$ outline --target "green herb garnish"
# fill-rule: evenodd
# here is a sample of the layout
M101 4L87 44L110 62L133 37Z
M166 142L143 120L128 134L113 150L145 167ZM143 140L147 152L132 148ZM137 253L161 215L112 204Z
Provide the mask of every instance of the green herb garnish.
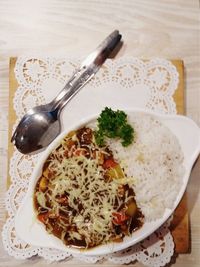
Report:
M131 144L134 138L134 130L131 125L127 123L127 114L124 112L119 110L115 111L114 111L110 108L106 107L101 113L97 120L98 122L98 129L95 133L95 136L96 142L99 146L103 146L105 143L105 137L112 138L116 138L118 137L122 139L121 144L125 147Z

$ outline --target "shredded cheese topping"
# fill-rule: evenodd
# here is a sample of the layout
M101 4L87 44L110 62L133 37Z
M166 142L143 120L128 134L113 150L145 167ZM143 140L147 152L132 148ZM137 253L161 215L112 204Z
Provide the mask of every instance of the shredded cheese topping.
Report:
M126 191L123 200L120 196L119 191L119 186L127 183L125 175L122 179L117 179L105 180L105 170L102 165L102 155L107 155L108 153L105 149L97 147L93 141L89 144L85 144L81 146L80 141L75 133L71 136L67 136L61 143L57 149L53 151L47 160L48 164L48 168L44 168L42 177L48 181L48 189L43 191L37 188L35 193L39 210L44 209L49 212L48 220L45 223L49 232L53 231L48 223L49 218L59 218L56 222L58 229L61 229L60 238L64 241L66 234L70 240L85 240L87 248L109 241L114 234L112 221L113 215L122 204L131 198ZM60 214L61 210L66 216L62 217ZM38 183L42 181L41 177Z
M105 183L103 175L105 171L98 163L98 159L88 159L83 156L71 157L73 158L64 159L61 163L53 161L51 165L56 166L59 174L55 179L50 182L50 186L53 185L52 194L50 198L53 204L54 212L58 213L59 206L56 200L56 195L61 195L67 191L69 193L68 200L69 206L76 210L78 214L74 217L70 217L69 224L76 224L79 234L85 235L87 243L91 242L91 236L95 235L98 240L94 240L99 243L110 231L112 219L112 213L115 211L114 206L119 184L115 182L110 183L110 182ZM73 232L71 237L77 238L77 233ZM80 212L78 206L81 202L83 206ZM106 237L109 239L110 235Z

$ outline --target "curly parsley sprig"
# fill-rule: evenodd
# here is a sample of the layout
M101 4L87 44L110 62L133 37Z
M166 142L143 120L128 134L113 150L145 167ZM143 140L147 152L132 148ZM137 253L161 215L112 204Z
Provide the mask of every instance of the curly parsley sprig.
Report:
M105 137L112 138L121 138L122 140L121 142L124 147L126 147L132 143L134 138L134 130L131 125L127 123L127 114L124 112L119 110L115 111L114 111L110 108L106 107L101 113L97 120L98 122L98 129L95 133L95 136L96 142L99 146L103 146L105 143Z

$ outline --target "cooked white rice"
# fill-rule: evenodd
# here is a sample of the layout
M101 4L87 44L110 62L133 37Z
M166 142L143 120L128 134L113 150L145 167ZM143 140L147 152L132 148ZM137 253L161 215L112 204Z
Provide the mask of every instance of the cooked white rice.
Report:
M124 169L127 175L130 179L130 183L134 188L137 204L141 209L147 222L162 217L166 208L173 208L173 205L181 186L184 168L183 163L184 156L176 136L165 126L153 116L141 113L137 113L129 119L129 123L134 127L135 133L134 143L126 148L123 147L119 141L108 140L109 145L113 152L114 156L119 162Z

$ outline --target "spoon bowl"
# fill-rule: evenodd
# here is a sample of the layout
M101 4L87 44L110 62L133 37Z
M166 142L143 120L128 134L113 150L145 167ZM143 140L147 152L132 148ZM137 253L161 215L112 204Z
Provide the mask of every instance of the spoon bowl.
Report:
M13 135L11 140L15 145L20 152L24 154L28 154L41 149L49 145L55 138L60 132L61 127L60 126L60 122L58 119L58 114L57 110L51 110L50 104L46 104L48 105L43 105L30 109L20 122Z

